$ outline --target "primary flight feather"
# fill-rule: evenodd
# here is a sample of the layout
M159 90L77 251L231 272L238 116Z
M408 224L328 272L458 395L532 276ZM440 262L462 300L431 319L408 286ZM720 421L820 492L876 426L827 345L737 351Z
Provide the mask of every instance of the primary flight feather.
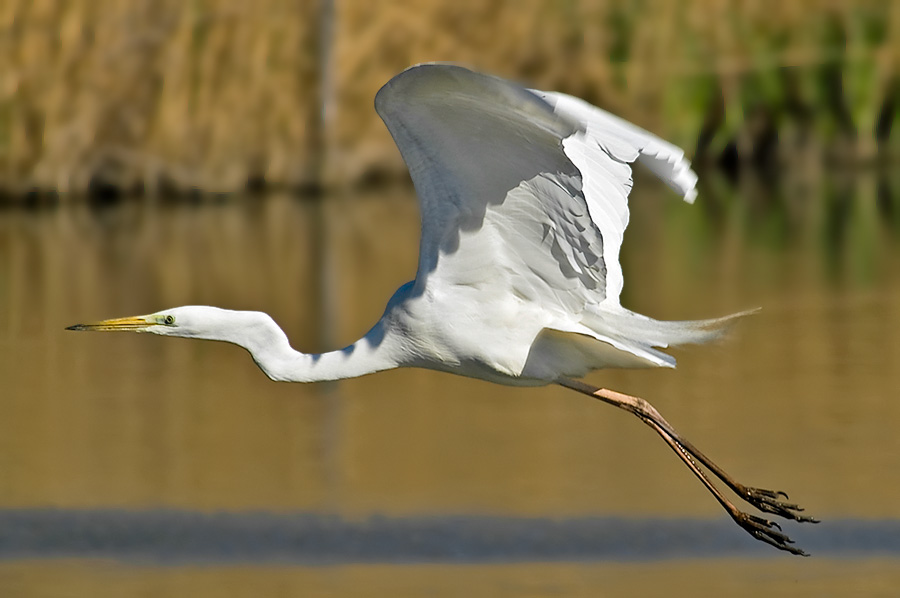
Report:
M313 355L292 350L285 334L267 314L199 306L179 307L147 315L72 326L76 330L123 330L232 342L247 349L261 369L273 380L307 382L348 378L396 367L424 367L511 385L560 384L630 411L654 428L701 480L738 524L757 538L782 549L801 554L773 522L741 512L712 485L694 460L708 468L744 499L764 511L800 521L814 521L779 493L747 487L736 482L683 438L645 401L571 380L605 367L674 367L675 360L660 349L684 343L701 343L716 337L735 316L701 321L659 321L627 310L618 303L624 282L618 257L629 215L627 199L632 183L630 163L642 163L690 203L695 199L696 176L679 148L582 100L562 94L529 90L507 81L446 63L415 66L397 75L378 92L374 105L390 131L408 167L420 201L422 228L417 276L393 294L382 317L362 339L342 350Z

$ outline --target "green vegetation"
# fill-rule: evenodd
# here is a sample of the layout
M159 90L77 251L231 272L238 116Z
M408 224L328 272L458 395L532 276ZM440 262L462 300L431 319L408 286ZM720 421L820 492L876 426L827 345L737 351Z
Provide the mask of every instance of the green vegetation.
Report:
M371 105L376 90L396 72L416 62L447 59L540 86L580 95L680 143L699 161L774 173L783 168L815 172L827 165L891 160L900 145L892 126L900 105L900 3L883 0L836 2L829 0L754 1L582 0L401 0L389 3L342 0L335 3L333 54L326 71L332 84L323 89L321 1L273 0L245 3L229 0L138 0L9 0L0 5L0 189L11 200L36 193L137 192L149 195L197 191L231 191L253 186L291 188L320 183L357 183L404 170Z

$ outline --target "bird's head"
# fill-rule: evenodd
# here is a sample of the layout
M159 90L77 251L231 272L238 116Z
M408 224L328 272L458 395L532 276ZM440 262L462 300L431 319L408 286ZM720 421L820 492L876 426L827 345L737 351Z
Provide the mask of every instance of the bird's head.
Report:
M144 315L103 320L92 323L69 326L66 330L85 331L124 331L156 334L166 336L211 340L233 343L248 350L256 362L270 378L277 380L289 380L295 354L285 334L268 314L256 311L235 311L209 306L182 306Z
M123 331L158 334L159 335L235 342L233 336L263 317L270 320L267 315L256 312L232 311L208 306L181 306L150 314L103 320L97 322L70 326L66 330L87 331Z

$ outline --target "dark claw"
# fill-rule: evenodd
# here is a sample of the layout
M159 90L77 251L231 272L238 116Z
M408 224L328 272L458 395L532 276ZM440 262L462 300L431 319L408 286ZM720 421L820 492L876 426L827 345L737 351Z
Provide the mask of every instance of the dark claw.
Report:
M786 500L790 498L787 493L783 491L773 491L764 489L756 488L747 488L747 491L770 498L774 499L778 499L780 496Z
M733 516L736 523L758 540L762 541L776 548L801 556L809 556L806 552L792 545L793 541L785 534L781 532L780 526L776 523L760 517L741 512Z
M788 495L784 492L778 491L773 491L756 488L744 488L743 497L746 501L762 511L800 522L819 523L816 518L798 514L805 510L797 504L783 501L779 497L788 499Z

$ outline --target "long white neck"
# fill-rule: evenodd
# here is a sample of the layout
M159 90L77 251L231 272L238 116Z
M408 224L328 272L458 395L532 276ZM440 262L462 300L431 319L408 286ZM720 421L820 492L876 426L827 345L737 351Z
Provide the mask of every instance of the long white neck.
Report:
M380 325L364 337L344 349L316 354L308 354L297 351L292 348L283 332L279 329L284 342L259 346L245 346L257 364L269 378L276 381L295 382L312 382L336 380L356 377L396 367L398 363L388 355L387 347L378 338Z
M326 381L351 378L397 367L397 361L390 356L389 347L384 343L383 326L380 321L367 335L344 349L316 354L306 354L293 349L283 331L277 328L280 338L278 343L250 344L245 346L259 367L273 380L291 382L309 382Z
M308 354L293 350L286 335L270 316L261 312L232 311L215 308L203 308L206 322L212 319L218 320L217 325L208 328L186 329L172 335L229 342L244 347L267 376L275 381L300 382L328 381L356 377L396 367L400 364L393 354L393 340L386 335L384 324L380 321L360 340L344 349L318 354Z

